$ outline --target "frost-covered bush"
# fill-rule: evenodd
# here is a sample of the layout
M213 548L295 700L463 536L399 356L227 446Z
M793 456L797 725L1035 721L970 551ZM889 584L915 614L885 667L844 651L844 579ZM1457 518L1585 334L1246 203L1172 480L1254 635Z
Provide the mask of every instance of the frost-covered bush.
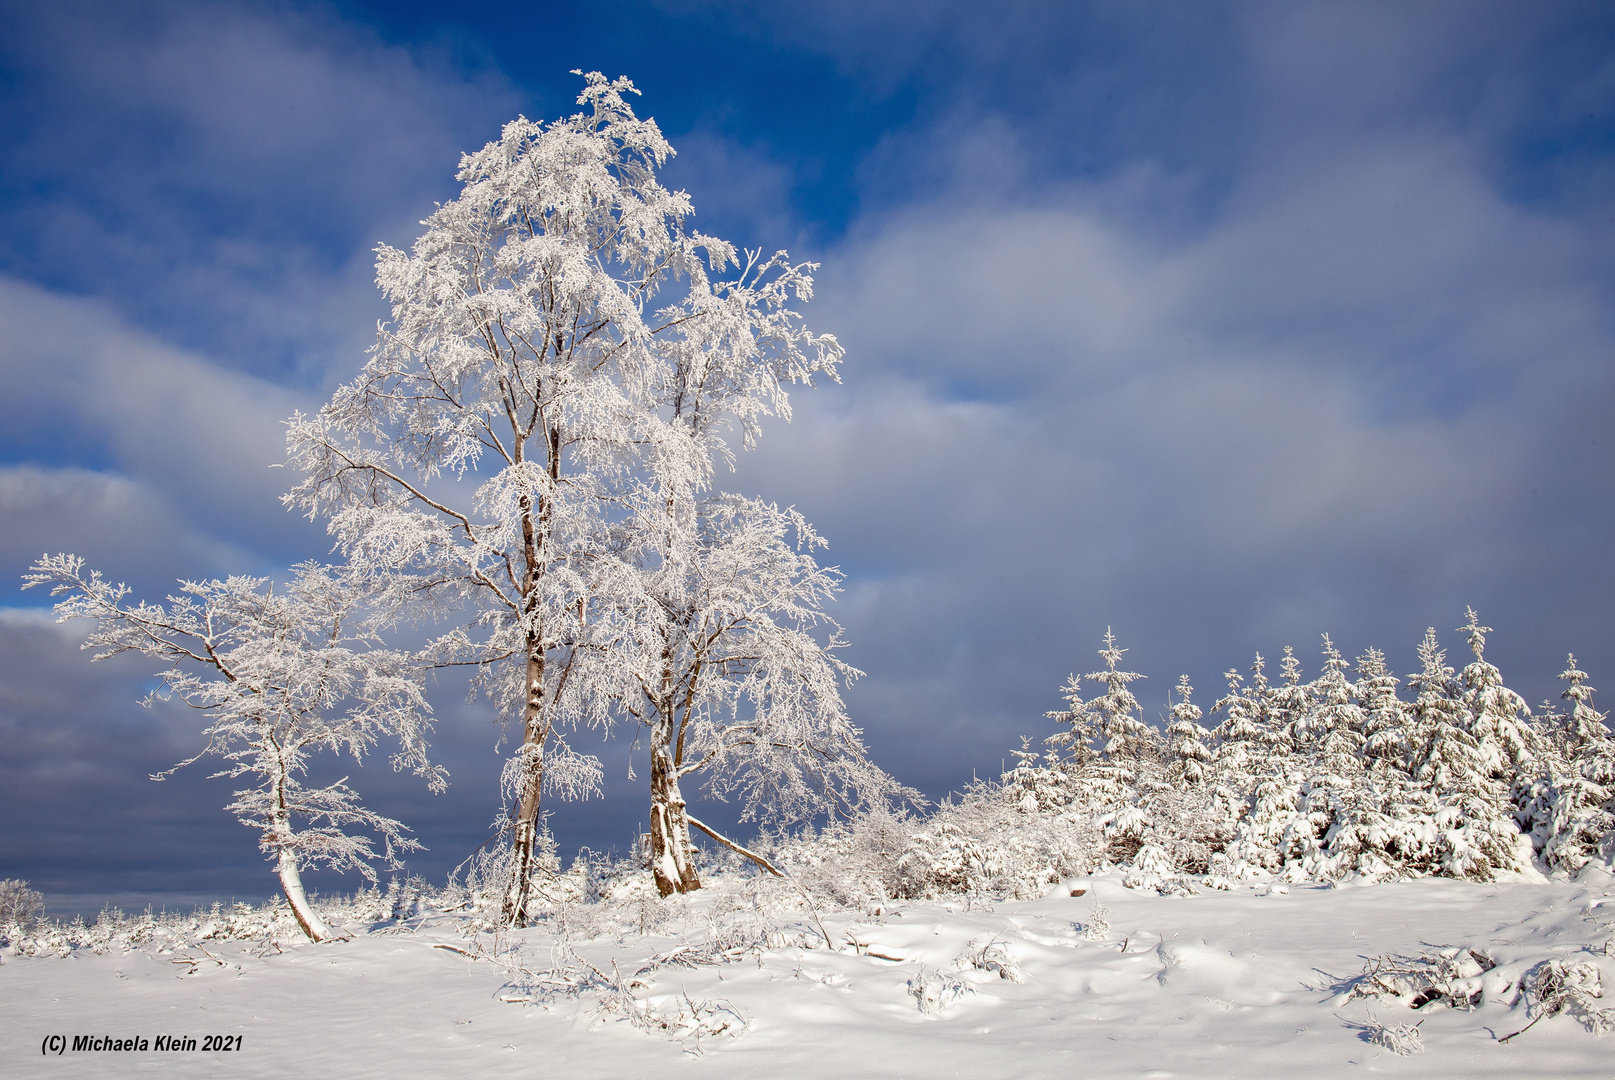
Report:
M42 894L30 888L28 882L20 879L0 880L0 935L9 938L26 933L37 923L44 907Z
M79 917L65 923L43 919L9 941L12 949L22 956L66 956L80 950L98 954L143 950L165 953L193 947L200 943L231 940L292 942L305 938L284 898L276 898L259 907L242 902L229 905L216 904L185 914L147 910L131 917L115 907L104 909L92 924ZM323 914L331 905L316 901Z
M1366 1030L1367 1040L1400 1056L1409 1056L1424 1050L1419 1024L1385 1025L1372 1020Z
M218 942L250 942L274 950L307 940L284 896L276 896L257 906L248 902L216 903L187 912L145 910L132 915L108 906L90 923L81 918L64 921L37 918L26 928L0 929L8 946L20 956L67 956L79 951L101 954L142 950L161 954L183 952ZM351 894L311 895L313 907L325 922L348 933L385 929L385 925L464 908L463 890L434 888L420 877L392 880L386 887L370 886Z
M902 862L920 825L910 814L881 807L848 821L828 822L822 830L807 828L791 836L773 837L770 849L777 862L789 868L795 880L816 900L838 907L856 907L919 894L912 866Z
M919 1011L926 1016L935 1016L949 1006L972 994L973 990L953 975L921 965L920 970L907 981L907 989L910 996L914 998Z
M1081 813L1026 808L1020 790L1012 784L985 782L973 786L957 799L940 806L926 826L914 832L899 862L904 887L901 896L982 895L1011 898L1029 898L1043 894L1052 883L1092 871L1101 861L1102 834L1097 823Z
M1615 1030L1615 1011L1593 1003L1603 997L1602 977L1597 967L1590 962L1554 959L1540 963L1531 969L1521 981L1522 992L1532 1016L1532 1024L1545 1017L1565 1013L1579 1021L1587 1030L1601 1036Z
M1421 956L1388 955L1372 958L1366 963L1362 974L1347 981L1337 988L1347 1001L1364 998L1393 1003L1415 1009L1436 1003L1459 1009L1469 1009L1481 1003L1484 992L1484 975L1496 965L1486 953L1465 947L1449 947Z

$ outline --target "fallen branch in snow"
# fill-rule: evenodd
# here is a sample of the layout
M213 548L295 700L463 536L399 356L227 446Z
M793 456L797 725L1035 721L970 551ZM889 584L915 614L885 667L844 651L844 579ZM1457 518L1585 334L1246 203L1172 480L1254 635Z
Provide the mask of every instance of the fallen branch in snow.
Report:
M1394 1002L1417 1010L1431 1004L1444 1004L1457 1009L1468 1010L1479 1004L1483 994L1482 976L1496 965L1485 953L1465 947L1444 947L1433 953L1415 957L1392 955L1375 957L1366 962L1363 973L1337 986L1337 992L1345 994L1344 1001L1367 998Z
M194 974L203 960L184 954L169 961L173 964L189 964L189 970L183 974ZM203 946L197 943L196 948L203 953L205 958L220 966L226 966L226 961L212 953Z
M857 954L895 962L903 962L906 958L873 951L871 947L872 943L860 940L849 931L844 934L846 943L851 946Z
M751 860L777 877L786 877L784 873L765 857L722 835L687 813L685 817L689 825L698 829L722 845Z
M1598 1007L1592 1001L1603 997L1601 974L1596 966L1588 962L1556 959L1542 962L1531 969L1521 981L1522 992L1529 1010L1537 1014L1525 1027L1497 1040L1502 1044L1528 1031L1544 1018L1564 1012L1579 1020L1587 1030L1601 1036L1615 1029L1615 1010Z

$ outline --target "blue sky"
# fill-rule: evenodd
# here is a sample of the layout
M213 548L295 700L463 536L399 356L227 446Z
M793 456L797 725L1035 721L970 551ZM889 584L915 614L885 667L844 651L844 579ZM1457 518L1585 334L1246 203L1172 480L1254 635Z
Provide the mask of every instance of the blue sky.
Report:
M384 311L370 279L374 243L408 244L435 201L454 197L454 163L518 112L546 119L572 110L577 68L629 75L679 152L665 177L692 193L700 229L822 262L809 321L848 346L843 385L796 395L794 423L772 427L729 484L803 509L848 575L838 612L864 672L847 701L884 766L935 797L997 767L1023 734L1042 735L1066 674L1091 669L1104 628L1114 626L1155 717L1181 671L1209 707L1226 669L1293 644L1312 673L1325 630L1350 656L1377 644L1405 674L1424 626L1435 625L1456 660L1465 604L1496 628L1489 655L1530 701L1543 699L1572 649L1597 685L1615 683L1611 404L1615 389L1615 22L1598 3L812 3L427 4L0 3L0 362L9 388L0 433L0 566L13 582L41 551L71 550L154 597L176 578L270 572L328 549L322 530L281 510L281 418L314 407L358 366ZM267 894L271 884L250 835L222 812L226 786L195 769L159 786L145 776L195 750L185 716L135 705L150 675L137 660L92 666L35 595L0 584L0 876L22 876L73 903ZM416 867L436 877L478 841L493 813L494 727L484 708L442 687L438 744L455 786L434 800L374 767L357 778L378 806L407 818L432 850ZM608 800L556 810L563 845L625 846L643 812L616 747Z

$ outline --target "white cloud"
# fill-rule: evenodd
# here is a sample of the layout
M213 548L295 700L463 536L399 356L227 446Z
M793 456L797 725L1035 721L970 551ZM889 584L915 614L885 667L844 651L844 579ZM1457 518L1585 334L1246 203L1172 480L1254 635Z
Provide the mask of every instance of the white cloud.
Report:
M848 660L872 673L849 697L885 753L911 755L916 732L942 731L990 756L1014 732L1035 730L1066 670L1088 667L1099 633L1113 623L1160 695L1182 669L1212 698L1222 670L1289 643L1313 666L1318 633L1330 630L1348 651L1378 643L1405 669L1422 625L1455 626L1468 602L1500 628L1493 649L1529 692L1546 692L1566 646L1615 668L1604 627L1612 578L1595 535L1609 528L1610 473L1588 490L1580 453L1560 432L1588 425L1593 402L1612 399L1612 317L1595 228L1512 202L1497 191L1473 143L1388 138L1342 142L1334 155L1278 156L1244 177L1212 220L1173 239L1130 226L1116 203L1156 197L1136 172L1120 171L1115 184L986 195L972 187L864 226L828 260L810 325L837 333L848 349L844 386L797 394L795 422L773 427L736 482L798 504L820 527L852 577L841 613L855 646ZM1580 489L1581 505L1548 529L1534 513ZM944 774L948 763L923 756L916 767Z
M232 572L265 573L329 550L322 528L284 510L278 499L292 481L291 475L272 466L284 459L284 419L296 409L317 408L318 400L215 365L128 327L101 302L56 296L31 285L0 278L0 382L8 388L4 441L9 455L41 463L0 466L0 570L15 577L44 552L69 551L153 594L162 595L178 577L203 578Z
M378 314L370 251L378 240L408 243L434 200L452 196L458 156L490 139L518 109L517 94L491 66L472 58L386 44L366 29L317 6L155 0L125 4L83 0L50 5L10 4L1 49L17 74L0 226L13 237L14 266L30 276L108 298L128 320L228 359L233 367L321 382L333 362L345 367L363 352Z
M12 575L11 582L43 554L72 553L85 557L89 565L116 579L137 582L158 596L169 590L178 578L198 579L258 566L260 560L232 543L198 534L191 523L169 502L148 487L125 478L77 469L43 469L25 466L0 467L0 516L9 524L0 534L0 573ZM35 602L44 602L44 595L35 594Z

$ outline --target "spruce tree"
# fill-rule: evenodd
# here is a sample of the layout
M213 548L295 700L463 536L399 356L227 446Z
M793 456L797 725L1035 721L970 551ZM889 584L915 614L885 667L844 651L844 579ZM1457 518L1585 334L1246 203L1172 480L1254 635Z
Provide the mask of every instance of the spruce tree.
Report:
M1180 676L1176 689L1179 700L1169 706L1171 721L1167 734L1172 760L1172 777L1181 783L1197 785L1205 779L1210 755L1204 743L1204 730L1200 724L1203 713L1192 701L1193 690L1187 674Z
M1579 669L1572 653L1560 678L1569 684L1561 696L1572 705L1564 725L1564 759L1546 786L1549 809L1542 859L1550 868L1576 872L1596 857L1610 858L1615 826L1615 742L1606 723L1607 715L1597 711L1592 704L1593 687L1586 683L1587 674Z

